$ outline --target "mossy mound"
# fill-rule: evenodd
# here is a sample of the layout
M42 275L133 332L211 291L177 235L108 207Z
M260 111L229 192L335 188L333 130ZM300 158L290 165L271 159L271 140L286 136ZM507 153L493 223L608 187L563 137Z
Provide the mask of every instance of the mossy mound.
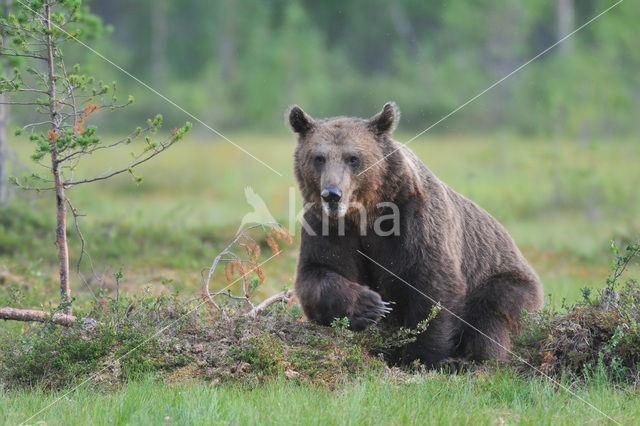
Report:
M33 386L56 388L86 380L109 385L116 385L151 373L172 382L196 379L217 383L238 382L251 386L271 378L281 377L300 382L311 381L331 386L350 377L385 368L384 362L369 351L363 343L362 335L357 336L342 327L322 327L302 320L299 309L279 306L259 318L248 318L242 309L226 309L224 314L209 311L199 300L186 304L175 297L157 297L140 301L126 298L106 299L96 303L90 313L95 324L88 327L85 320L67 328L50 324L29 324L20 336L5 334L0 340L0 350L4 355L0 367L1 380L8 386Z

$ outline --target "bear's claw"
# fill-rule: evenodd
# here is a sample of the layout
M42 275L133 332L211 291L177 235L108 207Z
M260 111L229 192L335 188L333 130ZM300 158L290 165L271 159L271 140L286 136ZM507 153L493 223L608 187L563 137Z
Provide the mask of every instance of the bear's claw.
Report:
M380 318L384 318L392 309L389 302L382 301L380 295L374 291L368 290L362 292L358 298L354 311L349 317L350 323L350 328L357 331L362 330L371 324L377 322Z

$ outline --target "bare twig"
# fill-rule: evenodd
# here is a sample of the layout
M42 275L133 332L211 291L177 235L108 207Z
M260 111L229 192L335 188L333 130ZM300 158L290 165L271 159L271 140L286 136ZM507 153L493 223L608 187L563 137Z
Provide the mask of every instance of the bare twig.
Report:
M137 136L145 133L151 130L151 127L147 127L140 132L134 131L130 133L126 136L116 141L109 144L102 145L98 145L90 149L78 151L73 152L64 157L60 159L61 162L65 162L76 157L83 155L89 155L95 152L100 150L112 148L119 145L127 143Z
M215 258L209 268L202 271L202 288L203 296L208 303L218 311L224 312L214 299L218 296L224 296L230 299L240 301L251 307L251 313L256 309L251 300L251 294L252 290L249 278L249 273L255 273L262 283L264 279L264 273L257 260L260 255L260 248L256 241L248 233L253 230L261 229L273 243L271 248L274 253L279 253L279 248L271 235L272 232L276 237L290 241L288 230L278 223L263 223L242 229L231 241ZM229 289L211 293L210 286L212 276L220 263L225 263L225 273L227 281L231 281L231 275L237 272L242 282L243 295L232 294ZM234 247L241 247L246 253L246 259L233 251Z
M86 242L83 234L81 231L79 224L79 217L86 216L79 213L75 207L74 207L69 198L65 199L72 213L74 220L74 224L76 232L81 242L81 246L80 255L77 262L76 267L76 271L78 275L81 279L86 288L90 291L95 300L98 300L97 296L82 273L80 269L83 258L86 256L89 261L89 263L93 276L96 277L92 259L90 255L86 249Z
M98 181L105 180L117 175L127 172L141 164L151 159L167 149L178 141L171 138L166 142L162 143L158 149L148 150L144 152L141 156L136 157L138 159L127 166L112 172L100 176L74 181L68 181L64 182L64 186L67 187Z
M46 106L50 105L48 103L38 102L21 102L11 101L5 102L7 101L2 101L0 104L5 105L17 105L42 106Z
M254 318L259 315L272 305L279 302L286 303L289 301L293 294L293 291L290 289L281 292L266 299L246 314L247 317Z

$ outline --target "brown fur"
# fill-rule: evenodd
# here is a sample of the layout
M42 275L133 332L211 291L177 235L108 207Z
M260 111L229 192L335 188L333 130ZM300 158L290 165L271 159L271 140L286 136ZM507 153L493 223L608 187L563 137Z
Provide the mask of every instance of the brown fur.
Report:
M436 366L449 357L461 357L477 361L503 358L509 345L509 333L517 333L522 310L537 310L542 305L542 288L538 277L526 261L505 228L484 210L440 181L412 152L390 136L400 117L394 103L387 103L381 112L368 120L342 117L314 120L295 105L289 112L289 124L298 137L294 169L304 200L314 204L305 214L305 219L314 236L303 227L295 290L307 318L327 326L334 318L348 316L352 329L361 330L384 315L386 309L381 300L393 302L392 317L405 327L412 327L429 315L433 303L422 292L464 320L460 321L447 310L442 310L421 336L398 355L403 363L418 359L429 366ZM400 211L400 235L378 236L370 228L365 236L360 232L359 215L351 209L346 212L344 232L339 232L336 217L330 219L329 234L322 236L322 206L320 192L327 186L340 188L344 201L362 203L366 208L370 227L374 217L387 213L376 208L377 202L388 201L395 203ZM389 273L360 254L359 250L394 273ZM419 292L397 279L394 274L416 287ZM384 158L380 163L360 175L364 169ZM487 334L499 344L477 332L474 327Z

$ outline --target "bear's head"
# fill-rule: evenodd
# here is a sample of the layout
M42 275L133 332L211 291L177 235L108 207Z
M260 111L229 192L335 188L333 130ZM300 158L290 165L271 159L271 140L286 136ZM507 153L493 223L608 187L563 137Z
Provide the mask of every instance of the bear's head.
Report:
M385 103L381 111L369 119L338 117L315 120L296 105L290 108L287 116L289 125L298 138L298 142L295 152L295 174L305 201L313 203L312 209L319 213L323 212L331 218L349 217L351 212L355 214L361 209L371 212L389 190L388 171L393 165L388 162L398 158L393 154L395 150L391 136L399 120L399 112L394 102Z

